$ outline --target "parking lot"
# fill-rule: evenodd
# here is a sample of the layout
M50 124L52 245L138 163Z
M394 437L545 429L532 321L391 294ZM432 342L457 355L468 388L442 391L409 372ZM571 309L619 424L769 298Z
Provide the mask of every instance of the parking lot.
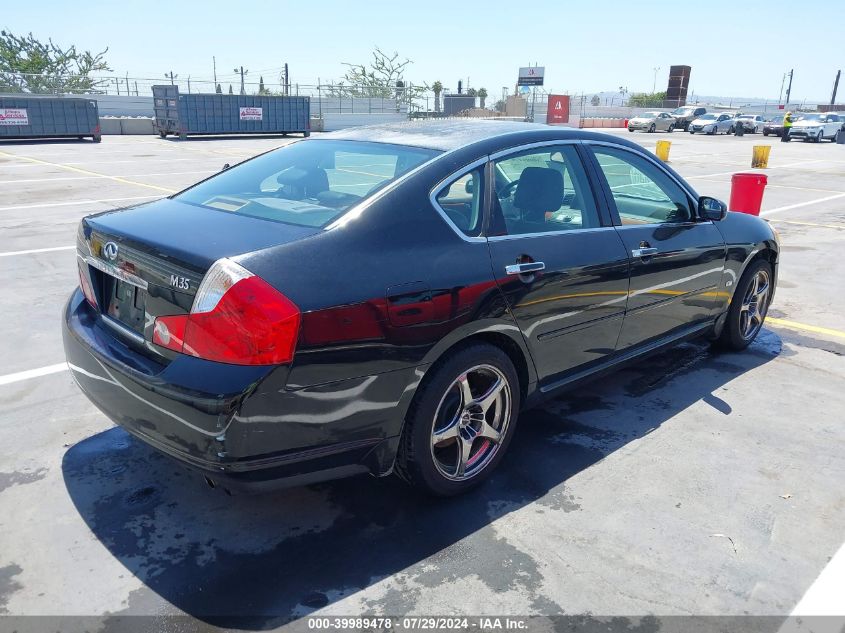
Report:
M489 482L467 496L449 500L423 498L395 479L357 478L259 496L229 497L113 426L78 390L64 364L59 321L63 302L78 283L74 246L77 221L85 215L166 196L230 164L293 140L280 138L208 138L181 142L148 137L105 137L102 143L45 141L0 144L0 270L2 274L0 344L0 615L190 615L199 629L221 616L242 628L265 629L311 614L468 614L785 615L823 610L845 579L827 571L845 538L845 292L845 149L832 143L779 143L777 138L614 132L653 150L657 139L672 140L670 164L702 194L729 199L731 174L749 170L753 144L772 144L762 215L778 229L783 243L779 285L764 332L746 353L714 353L703 343L689 343L525 413L505 460Z

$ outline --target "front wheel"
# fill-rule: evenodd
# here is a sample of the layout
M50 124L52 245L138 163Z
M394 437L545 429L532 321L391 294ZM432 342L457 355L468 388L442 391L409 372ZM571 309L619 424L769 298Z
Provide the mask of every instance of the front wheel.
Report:
M648 129L649 134L650 133L654 133L656 128L654 123L652 123Z
M508 355L498 347L479 342L453 353L437 366L416 393L405 422L395 468L400 477L421 490L439 496L451 496L463 493L479 484L490 475L504 455L514 431L520 404L520 389L517 373Z
M823 136L823 132L821 130L816 137L814 142L819 143L821 142Z
M766 260L758 260L751 264L739 281L727 314L727 319L721 334L716 342L718 346L739 351L751 344L762 328L772 295L772 267Z
M674 124L670 124L667 131L670 133L672 133L674 130Z

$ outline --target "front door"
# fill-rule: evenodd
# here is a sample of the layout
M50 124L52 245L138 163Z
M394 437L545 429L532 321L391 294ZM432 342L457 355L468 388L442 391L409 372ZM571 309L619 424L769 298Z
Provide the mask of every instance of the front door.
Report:
M727 295L721 286L727 248L721 234L712 222L696 220L692 198L676 180L658 164L633 151L600 145L591 145L617 227L631 264L630 291L625 319L617 349L622 349L678 333L714 318L724 305Z
M491 188L487 233L494 274L531 351L542 386L562 379L569 372L584 365L598 362L613 353L621 329L627 297L629 263L625 248L609 217L602 218L590 187L576 144L558 144L495 155L489 167Z

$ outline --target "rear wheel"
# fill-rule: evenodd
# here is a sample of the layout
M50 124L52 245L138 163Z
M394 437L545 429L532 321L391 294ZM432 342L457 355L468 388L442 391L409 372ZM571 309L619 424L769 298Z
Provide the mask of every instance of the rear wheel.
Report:
M670 124L667 131L670 133L672 133L674 130L674 124Z
M766 260L758 260L751 264L739 281L727 315L727 319L720 336L716 342L721 347L736 350L743 350L755 339L763 325L772 295L772 267Z
M650 133L654 133L656 128L655 124L653 122L648 129L649 134Z
M450 354L419 389L408 412L396 462L396 473L415 487L438 496L452 496L468 491L488 477L502 458L513 434L520 405L520 390L516 371L509 357L499 348L486 344L475 344Z
M765 130L763 131L763 135L767 137L769 134L769 132Z

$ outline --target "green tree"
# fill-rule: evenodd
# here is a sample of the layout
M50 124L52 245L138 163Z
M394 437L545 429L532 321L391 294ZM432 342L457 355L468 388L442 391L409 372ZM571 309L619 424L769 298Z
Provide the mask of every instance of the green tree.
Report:
M45 43L38 40L30 33L25 36L19 36L3 29L0 33L0 87L6 92L49 93L95 93L102 90L108 79L91 78L90 74L111 70L104 58L109 48L97 53L79 50L74 46L63 48L49 39Z
M477 95L478 94L476 89L474 88L468 88L467 91L467 95L472 97L476 97Z
M434 106L435 112L440 112L440 99L443 88L442 83L438 80L433 83L431 88L434 94Z
M601 101L599 95L595 94L591 99L591 105L594 106L599 106Z
M229 86L228 93L229 95L233 95L233 89L231 83Z
M496 112L505 113L506 109L506 102L503 100L498 100L494 105L494 109Z
M263 80L263 76L260 76L259 86L258 93L260 95L270 95L271 91L267 89L266 88Z
M661 92L649 93L632 93L628 100L628 106L633 107L662 107L666 97L666 91Z
M477 95L480 101L480 106L482 109L485 108L485 104L488 93L486 89L483 87L478 90Z
M215 90L216 94L222 94L222 88L220 83L217 83Z

